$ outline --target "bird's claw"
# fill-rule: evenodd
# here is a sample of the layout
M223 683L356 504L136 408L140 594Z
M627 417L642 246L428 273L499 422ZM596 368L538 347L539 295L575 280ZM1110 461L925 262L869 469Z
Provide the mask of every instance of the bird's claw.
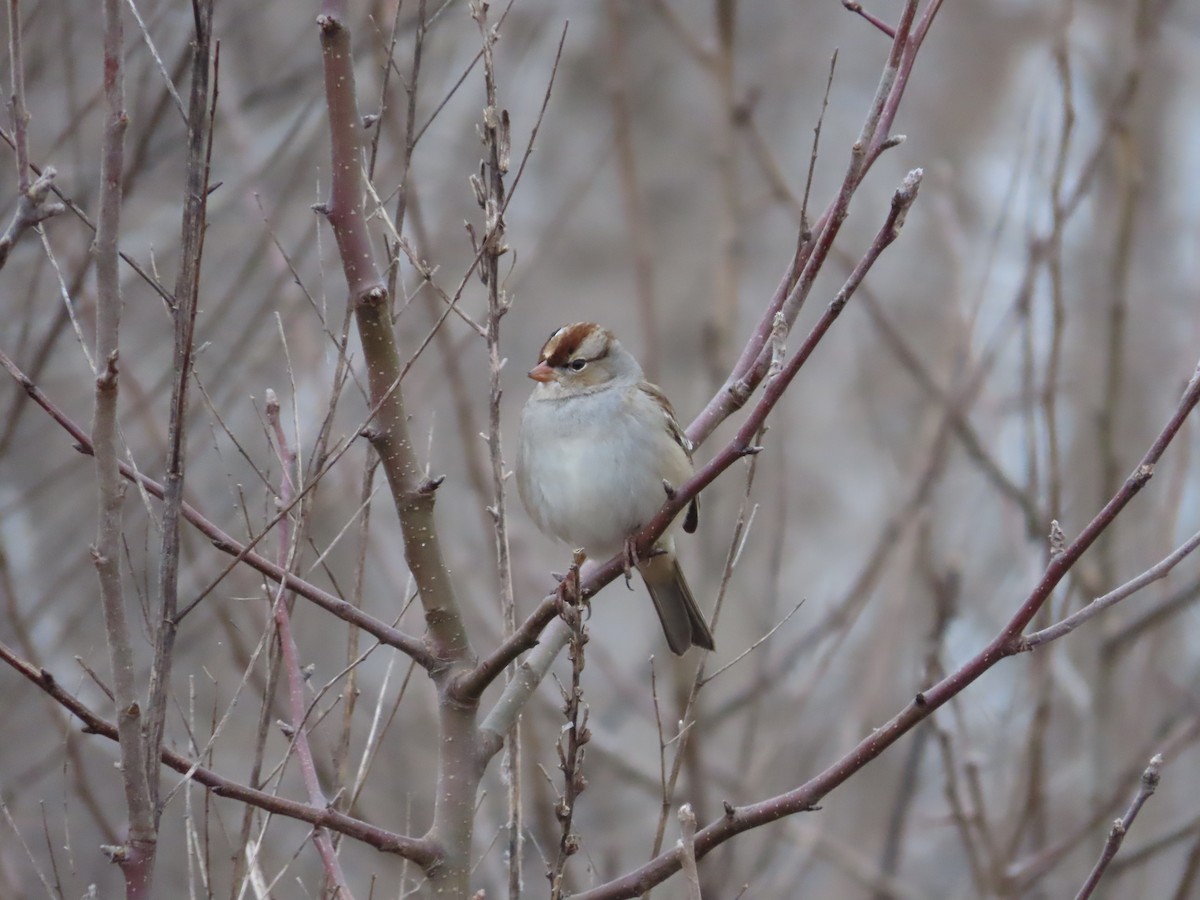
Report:
M636 548L636 543L634 537L628 537L625 541L622 555L623 563L623 573L627 589L632 590L632 572L637 567L639 560Z

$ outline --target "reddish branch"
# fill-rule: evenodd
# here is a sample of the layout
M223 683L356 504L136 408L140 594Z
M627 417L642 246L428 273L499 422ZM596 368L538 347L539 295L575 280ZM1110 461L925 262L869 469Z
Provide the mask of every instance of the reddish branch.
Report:
M698 833L694 842L697 859L739 833L815 807L836 788L1002 660L1025 650L1022 632L1052 594L1060 581L1152 476L1159 459L1200 399L1200 371L1198 367L1175 411L1134 471L1129 475L1120 489L1074 540L1051 560L1042 578L993 640L960 668L928 689L917 693L912 702L827 769L795 789L760 802L740 808L728 807L724 816ZM611 900L636 897L678 871L681 865L679 852L671 850L624 877L577 895L577 900Z
M766 375L770 362L770 339L777 313L783 312L788 326L794 322L848 214L852 198L873 164L882 153L900 141L890 133L919 51L930 27L941 6L941 0L931 0L917 23L918 0L907 0L877 91L858 138L851 148L850 160L839 191L814 226L811 234L801 234L797 253L725 383L689 428L688 434L696 444L700 443L726 418L745 404Z
M282 584L278 589L273 604L273 613L288 686L288 706L292 736L292 746L296 754L310 802L313 806L325 807L329 805L321 787L308 736L305 693L306 679L302 673L298 649L291 627L289 609L292 599ZM297 469L296 455L291 449L280 420L280 405L274 390L267 389L266 398L266 417L281 466L280 487L280 501L283 506L290 505L295 493L293 474ZM353 896L348 886L332 840L324 828L316 828L313 838L329 883L334 886L333 897L351 900ZM278 533L277 564L282 568L289 568L294 558L294 543L290 517L284 516L276 526Z

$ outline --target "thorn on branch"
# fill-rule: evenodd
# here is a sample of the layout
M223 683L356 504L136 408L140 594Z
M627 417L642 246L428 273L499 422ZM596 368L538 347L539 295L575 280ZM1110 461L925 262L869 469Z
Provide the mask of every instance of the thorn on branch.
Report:
M445 474L433 477L429 477L417 488L417 495L433 495L446 479Z
M748 445L738 451L739 455L744 457L749 456L755 456L764 451L766 447L763 445Z
M723 803L724 814L726 819L731 820L735 818L736 810L734 806L726 800Z

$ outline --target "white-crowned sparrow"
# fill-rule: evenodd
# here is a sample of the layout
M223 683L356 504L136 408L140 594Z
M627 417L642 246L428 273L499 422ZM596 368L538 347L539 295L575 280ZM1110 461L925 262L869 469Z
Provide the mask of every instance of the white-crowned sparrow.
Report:
M638 532L661 508L668 492L692 476L691 444L674 417L672 407L659 388L644 381L641 366L609 331L594 323L577 323L557 329L543 346L536 366L527 374L538 383L523 410L516 470L519 493L526 508L542 532L583 549L592 559L604 559L625 550L628 538ZM655 605L670 649L680 655L693 645L713 650L713 637L682 574L674 553L673 525L637 565ZM684 531L695 531L699 509L695 501L687 508Z

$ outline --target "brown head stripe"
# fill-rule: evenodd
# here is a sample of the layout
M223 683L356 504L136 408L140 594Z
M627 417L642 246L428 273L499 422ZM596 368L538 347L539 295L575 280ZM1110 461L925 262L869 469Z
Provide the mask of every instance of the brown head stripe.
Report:
M565 366L578 351L582 342L596 327L591 323L575 323L559 329L547 342L542 349L541 360L553 367Z

